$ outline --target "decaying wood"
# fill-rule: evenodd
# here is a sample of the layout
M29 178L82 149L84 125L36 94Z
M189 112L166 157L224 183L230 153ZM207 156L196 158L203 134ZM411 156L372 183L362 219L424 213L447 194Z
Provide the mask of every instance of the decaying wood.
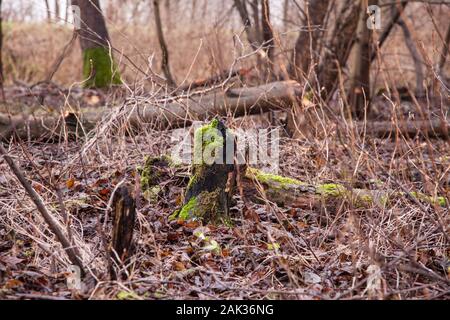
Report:
M361 207L375 205L384 206L393 199L408 196L403 192L397 192L390 190L373 190L353 188L340 183L330 183L314 185L290 178L266 173L253 168L247 168L244 178L245 189L245 193L257 200L264 198L281 206L307 208L314 206L339 200L350 201L353 205ZM420 201L434 205L445 207L449 204L448 199L441 196L436 197L413 191L409 195Z
M267 200L280 206L285 207L308 208L325 205L332 205L339 201L346 201L358 207L383 206L387 205L390 201L411 196L419 201L433 205L445 207L449 204L448 199L443 196L432 196L419 192L411 191L408 196L404 191L396 191L383 189L373 190L357 188L353 188L342 183L330 183L314 184L283 176L266 173L260 170L250 167L243 166L239 169L242 183L241 188L244 197L252 200L258 202ZM169 157L165 157L163 161L154 162L151 168L154 175L159 176L166 176L169 174L172 181L177 181L177 185L181 186L187 184L186 173L186 167L180 166L176 167L170 166L172 162ZM164 192L162 189L157 192Z
M114 201L114 214L112 234L111 256L119 266L125 263L129 257L132 251L133 230L136 217L135 204L135 200L130 196L127 186L122 186L117 190ZM112 276L115 276L114 270L110 270Z
M230 134L224 124L215 118L211 123L196 130L194 141L194 163L192 167L192 174L186 190L184 203L182 207L173 214L172 218L184 220L200 220L206 223L226 223L229 219L229 211L234 184L234 181L230 181L234 167L233 162L234 154L227 155L227 143L234 144L234 136Z
M150 104L140 103L136 106L134 101L121 107L129 111L125 117L131 127L138 127L143 124L157 124L157 128L164 129L182 127L188 125L194 120L202 121L218 115L225 116L229 115L237 117L250 114L261 113L273 110L285 109L291 106L293 99L300 95L301 89L300 85L294 81L280 81L256 87L231 89L224 92L215 92L205 95L196 95ZM0 114L0 140L10 138L14 135L25 139L30 138L35 139L44 136L56 136L76 130L81 131L81 125L85 131L92 130L98 122L119 109L103 107L91 109L82 109L74 113L64 114L48 114L37 116L28 115L12 116Z
M367 135L374 137L382 138L395 137L398 133L406 137L425 136L433 138L440 138L449 139L450 127L450 119L445 120L441 119L434 119L428 121L424 120L420 121L398 121L397 123L391 122L369 122L366 124L358 124L359 129L362 133L365 131Z

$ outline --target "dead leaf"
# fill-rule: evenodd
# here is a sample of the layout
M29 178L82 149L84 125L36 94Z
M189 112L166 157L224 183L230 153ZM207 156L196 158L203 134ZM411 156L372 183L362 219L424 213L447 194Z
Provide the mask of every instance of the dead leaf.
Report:
M1 258L0 256L0 261L2 262L7 266L13 268L15 268L17 264L18 264L25 260L12 256L2 256Z
M74 186L75 180L74 178L71 178L67 180L66 182L66 186L69 190L70 189Z
M181 262L177 261L175 261L173 265L174 269L177 271L182 271L186 270L186 269L185 265Z
M15 279L11 279L7 281L6 282L4 286L6 289L10 289L18 287L23 286L23 282L22 282L19 280Z

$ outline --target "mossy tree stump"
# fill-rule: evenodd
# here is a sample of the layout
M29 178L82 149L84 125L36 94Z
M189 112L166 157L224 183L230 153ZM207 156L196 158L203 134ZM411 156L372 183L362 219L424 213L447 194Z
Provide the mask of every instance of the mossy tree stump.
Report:
M194 136L194 153L192 169L192 174L185 195L184 205L171 216L172 219L189 220L200 220L205 223L229 223L229 210L233 186L234 184L232 172L234 171L234 135L230 133L223 123L215 119L211 123L196 130Z

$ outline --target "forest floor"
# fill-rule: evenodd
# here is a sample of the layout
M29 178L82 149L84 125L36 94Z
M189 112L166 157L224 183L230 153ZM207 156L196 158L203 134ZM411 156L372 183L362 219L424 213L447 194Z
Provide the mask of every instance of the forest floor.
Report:
M169 215L180 206L187 182L186 178L176 179L171 172L162 184L156 201L145 199L139 189L138 168L143 165L145 157L171 154L171 132L147 128L135 136L128 135L126 126L120 121L86 139L11 143L8 150L63 228L69 225L74 242L79 248L88 273L81 290L68 290L67 283L69 262L30 199L4 161L0 159L0 299L44 298L51 299L307 299L450 299L450 249L448 240L450 180L450 146L448 141L416 137L408 139L400 135L389 139L377 139L339 130L340 124L335 120L322 118L322 107L316 106L317 124L309 138L292 139L282 134L280 142L280 174L311 183L337 183L356 188L392 190L399 191L399 185L408 190L448 198L446 207L424 202L419 204L406 197L400 197L383 205L356 206L345 199L316 203L305 203L300 207L279 207L260 194L258 203L236 196L232 212L232 226L201 225L195 222L168 221ZM111 233L111 212L107 207L114 189L123 179L134 186L137 204L137 221L135 229L135 249L124 278L116 281L109 281L104 244ZM386 101L376 104L374 111L376 119L395 121L394 114L411 118L418 114L413 103L402 103L395 111ZM117 97L90 90L73 89L72 95L75 102L92 106L117 103ZM274 128L266 116L253 116L239 119L225 119L229 128ZM11 104L32 107L38 98L27 89L16 87L7 90ZM66 94L56 88L45 89L45 105L59 105ZM190 168L186 165L184 177L188 177ZM259 217L245 214L249 210Z

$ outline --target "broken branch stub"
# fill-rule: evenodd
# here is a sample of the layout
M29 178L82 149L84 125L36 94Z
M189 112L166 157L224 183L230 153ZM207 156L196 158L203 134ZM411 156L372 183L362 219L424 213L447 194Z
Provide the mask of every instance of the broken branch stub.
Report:
M194 135L194 156L192 170L192 174L185 195L184 205L171 216L172 219L187 220L200 220L206 223L229 223L229 210L232 192L232 173L234 170L234 135L230 133L223 123L216 119L209 124L197 129Z
M116 263L119 265L124 264L131 255L132 247L133 232L136 214L135 207L135 199L130 194L126 186L122 186L117 191L114 201L114 214L112 234L112 249L111 255ZM114 270L110 270L112 275L115 275Z

